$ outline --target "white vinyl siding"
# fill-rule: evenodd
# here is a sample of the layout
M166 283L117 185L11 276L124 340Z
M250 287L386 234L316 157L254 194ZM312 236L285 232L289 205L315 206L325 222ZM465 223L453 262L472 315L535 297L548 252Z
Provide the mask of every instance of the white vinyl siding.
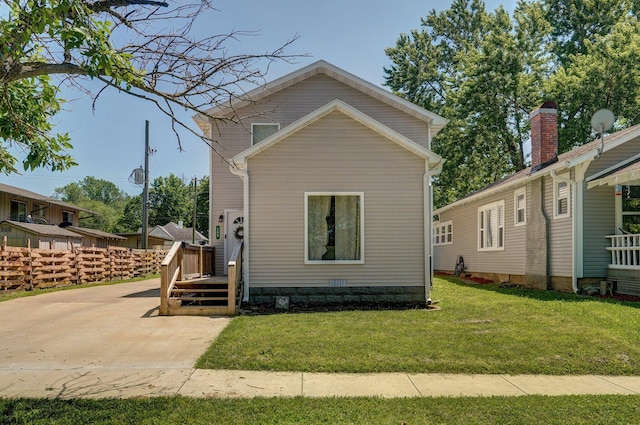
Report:
M527 204L526 191L526 187L516 191L514 195L514 225L517 226L525 225L527 217L526 216L526 208Z
M500 201L495 203L484 205L478 209L478 250L483 251L504 250L504 238L505 234L504 223L504 201Z
M453 243L453 221L447 221L445 222L435 222L433 230L433 245L447 245Z
M267 138L277 132L280 128L280 124L276 123L252 123L252 145L256 144Z

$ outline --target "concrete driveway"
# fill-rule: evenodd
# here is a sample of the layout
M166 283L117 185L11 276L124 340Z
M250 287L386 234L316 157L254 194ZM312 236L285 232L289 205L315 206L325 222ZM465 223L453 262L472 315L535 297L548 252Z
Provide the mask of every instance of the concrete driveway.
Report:
M192 372L194 363L231 319L226 317L158 316L160 280L153 279L145 281L64 291L13 300L0 303L0 396L73 397L79 396L118 397L125 392L130 396L174 395Z

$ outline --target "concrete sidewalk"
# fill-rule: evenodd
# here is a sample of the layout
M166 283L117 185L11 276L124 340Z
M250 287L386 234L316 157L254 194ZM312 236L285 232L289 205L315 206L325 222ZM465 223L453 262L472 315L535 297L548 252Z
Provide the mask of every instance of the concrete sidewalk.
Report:
M334 374L291 372L226 371L222 370L106 368L91 369L84 368L72 370L0 370L0 397L75 398L126 398L172 396L228 398L269 397L382 397L386 398L423 397L558 395L640 394L640 377L582 376L539 376L424 374L389 373L379 374Z
M197 370L192 368L198 358L231 320L223 317L158 316L159 279L64 291L13 300L0 303L0 397L124 398L165 396L212 397L284 397L363 396L398 397L523 395L532 394L640 394L640 377L582 376L529 376L384 373L380 374L326 374L322 373Z

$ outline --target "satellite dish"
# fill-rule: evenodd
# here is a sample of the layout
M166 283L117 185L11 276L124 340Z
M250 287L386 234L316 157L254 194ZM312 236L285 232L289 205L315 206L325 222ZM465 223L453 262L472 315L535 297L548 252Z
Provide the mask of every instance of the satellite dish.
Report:
M591 126L593 130L599 133L603 133L604 131L608 131L612 127L615 120L615 117L612 111L608 109L600 109L592 116L591 121Z
M591 127L595 132L600 133L601 141L601 145L597 152L598 157L603 153L604 149L604 133L610 129L611 129L615 120L615 117L612 111L608 109L600 109L592 116L591 121Z

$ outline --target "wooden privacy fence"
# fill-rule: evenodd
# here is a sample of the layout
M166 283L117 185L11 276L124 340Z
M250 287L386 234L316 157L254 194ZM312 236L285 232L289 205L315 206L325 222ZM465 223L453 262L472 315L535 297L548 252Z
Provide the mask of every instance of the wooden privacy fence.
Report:
M3 243L0 249L0 290L23 290L80 284L86 283L128 279L160 272L160 265L168 251L162 250L135 250L119 247L100 248L88 247L76 247L72 250L34 249L30 248L10 247Z

